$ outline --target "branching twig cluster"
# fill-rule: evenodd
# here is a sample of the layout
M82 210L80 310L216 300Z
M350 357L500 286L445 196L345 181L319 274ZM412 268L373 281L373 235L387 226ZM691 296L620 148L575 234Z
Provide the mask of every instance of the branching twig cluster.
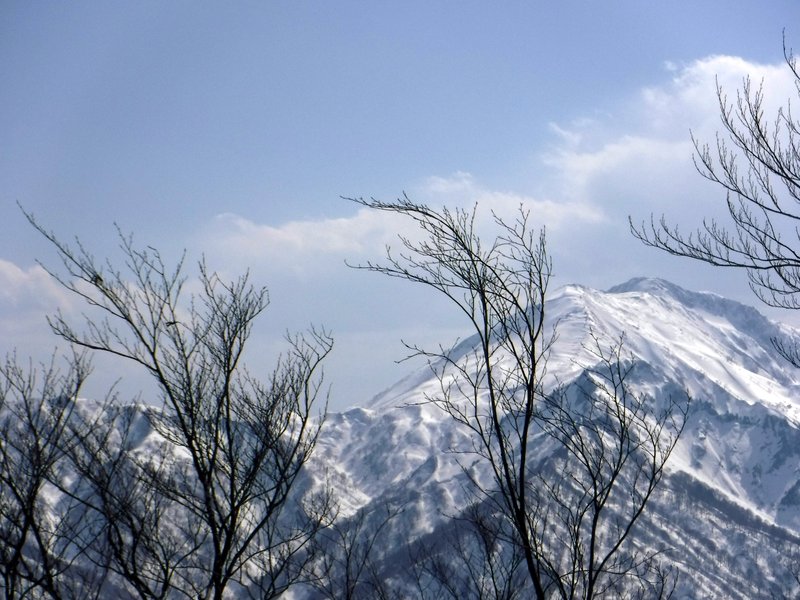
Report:
M487 246L476 233L476 211L433 209L404 197L396 201L355 200L366 207L399 214L416 222L423 234L421 242L401 237L403 251L397 255L387 248L386 263L368 263L359 267L429 287L446 296L467 319L475 336L460 346L428 350L409 344L412 355L426 357L440 384L438 392L427 399L472 433L473 450L491 470L492 485L474 481L477 495L472 521L470 546L484 551L466 551L465 537L458 537L454 546L465 562L471 590L482 590L479 597L508 597L523 564L535 597L585 598L616 597L634 590L650 589L668 595L670 586L653 554L637 552L630 539L633 529L661 478L665 464L683 428L689 399L671 401L659 411L649 400L632 394L625 382L631 365L622 359L622 342L606 347L601 339L593 339L594 371L579 384L547 390L544 384L549 354L556 337L556 326L546 324L545 304L552 268L543 233L532 230L529 213L521 208L513 223L494 216L499 235ZM426 576L440 582L442 593L458 596L463 591L436 557ZM549 466L535 463L543 445L548 445Z

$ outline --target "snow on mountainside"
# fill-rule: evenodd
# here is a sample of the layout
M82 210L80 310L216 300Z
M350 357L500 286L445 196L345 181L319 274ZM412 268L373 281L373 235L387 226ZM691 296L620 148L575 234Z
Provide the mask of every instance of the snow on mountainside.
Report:
M687 393L693 398L687 424L667 466L667 473L635 529L633 539L636 546L656 551L680 573L675 598L683 600L800 597L800 371L790 366L774 349L772 339L800 343L800 331L766 319L755 309L712 294L691 292L659 279L635 279L604 292L569 285L554 292L546 305L547 318L558 334L548 361L546 386L567 385L584 376L598 358L589 351L593 335L609 343L624 338L624 353L635 360L627 382L635 393L644 394L656 404ZM476 499L469 478L490 482L487 466L470 453L470 434L424 398L439 391L439 384L426 364L364 406L328 415L315 450L294 493L330 486L337 495L340 539L379 529L381 537L370 548L370 573L391 584L401 597L419 597L407 579L420 548L436 548L446 556L460 513ZM132 406L129 444L142 457L165 440L151 429L141 406ZM532 469L551 470L552 445L533 443ZM298 586L286 596L297 600L320 597L318 591ZM452 352L466 356L475 342L467 337ZM99 405L82 399L80 409L93 414ZM55 505L58 495L47 499Z
M794 574L800 571L800 373L777 354L771 340L777 337L800 342L800 332L765 318L755 309L712 294L690 292L659 279L636 279L602 292L574 285L559 289L549 299L546 314L559 333L547 367L551 377L567 384L592 365L585 347L592 332L610 341L624 335L624 350L638 361L631 387L657 399L687 391L693 402L685 431L668 464L668 474L638 528L638 543L661 549L681 572L677 596L688 598L738 598L783 597L793 592ZM468 435L435 407L421 403L427 393L435 393L438 385L426 365L377 397L368 406L329 416L309 472L318 482L327 477L341 495L343 514L365 507L393 504L407 506L394 528L422 537L444 528L470 497L463 469L465 457L449 451L468 448ZM480 476L480 464L467 465Z

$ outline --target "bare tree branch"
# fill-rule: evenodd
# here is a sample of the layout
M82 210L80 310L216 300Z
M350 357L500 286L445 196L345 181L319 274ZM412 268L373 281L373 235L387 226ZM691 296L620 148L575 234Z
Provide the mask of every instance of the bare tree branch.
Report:
M69 291L86 303L88 311L80 327L59 313L49 321L54 332L75 346L108 354L141 366L157 383L163 408L142 409L137 417L119 411L76 438L71 458L86 488L72 493L83 502L86 513L102 523L95 533L110 557L109 567L141 598L187 597L220 600L230 593L255 595L264 598L277 596L301 577L308 543L329 519L330 503L311 498L304 504L291 494L298 476L314 448L326 410L320 365L332 348L332 338L324 329L312 329L308 334L287 335L288 348L265 381L247 372L242 359L255 322L268 305L267 289L253 286L247 273L231 282L224 281L202 261L198 264L199 293L187 298L184 258L169 268L156 248L136 246L132 237L119 233L124 268L98 262L78 240L72 248L26 213L27 220L57 249L63 269L45 268ZM142 419L166 442L140 450L133 441L134 419Z
M483 548L476 554L458 537L454 554L464 559L466 577L480 597L506 597L520 565L524 564L535 598L607 597L650 585L643 571L655 565L654 556L637 554L629 542L631 532L660 479L666 461L683 427L688 400L672 402L659 414L644 400L631 395L624 381L630 371L620 357L621 344L606 348L596 339L596 367L577 396L575 386L548 390L543 386L549 353L556 339L555 325L546 323L545 304L552 268L543 233L532 230L529 213L521 208L513 223L494 216L499 235L486 245L475 231L476 210L436 210L403 197L393 202L355 199L362 206L404 215L420 226L422 241L400 237L403 250L398 254L387 248L386 261L355 266L430 287L449 299L468 320L474 337L462 345L431 350L408 344L411 355L425 357L439 383L438 392L425 398L472 433L472 451L482 459L492 473L492 488L475 480L477 495L470 525L475 533L470 548ZM465 593L445 564L434 556L428 560L427 577L416 577L423 596L430 587L457 598ZM533 463L546 443L552 468Z
M631 221L632 234L646 244L674 255L692 258L717 266L745 270L752 290L761 301L770 306L793 309L800 308L800 139L800 122L792 112L791 98L770 120L765 114L763 85L755 86L748 76L737 91L735 102L730 100L718 82L717 89L722 129L713 148L692 136L695 149L694 162L699 174L726 190L729 223L704 221L701 227L687 235L668 223L665 216L637 226ZM796 59L783 40L785 62L794 79L798 99L800 99L800 76Z

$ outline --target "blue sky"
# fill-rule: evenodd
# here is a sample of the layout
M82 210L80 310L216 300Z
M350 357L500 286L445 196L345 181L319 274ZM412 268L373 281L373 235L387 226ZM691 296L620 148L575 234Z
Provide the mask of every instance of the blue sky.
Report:
M781 104L792 92L782 66L782 29L789 44L800 48L800 5L794 0L763 2L628 2L511 2L498 6L483 2L273 2L232 4L173 2L2 3L0 14L0 218L5 227L0 243L0 332L8 350L47 355L54 344L42 316L56 306L75 309L35 266L36 258L52 264L53 254L21 218L17 201L66 238L78 234L98 256L114 255L114 223L175 257L185 247L193 259L204 252L212 266L231 274L250 268L256 280L269 286L273 302L256 337L257 356L271 357L283 331L319 322L332 328L338 344L328 367L334 409L364 401L414 366L392 363L404 355L399 340L448 343L464 329L456 317L427 293L346 268L343 262L378 258L397 227L342 200L341 196L395 197L404 191L424 202L507 211L522 202L549 231L558 284L576 282L604 289L636 275L661 276L695 289L706 289L753 302L741 274L719 272L646 250L628 235L626 217L665 213L690 226L701 216L719 214L722 194L693 173L689 129L712 141L717 122L713 76L733 92L745 74L764 78L770 101ZM100 364L96 391L111 377Z

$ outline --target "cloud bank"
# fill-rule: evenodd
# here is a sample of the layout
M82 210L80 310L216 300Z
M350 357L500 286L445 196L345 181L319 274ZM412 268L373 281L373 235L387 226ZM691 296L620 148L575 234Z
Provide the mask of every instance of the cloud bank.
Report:
M407 190L411 199L435 206L470 208L476 204L481 208L480 227L488 231L492 212L508 218L520 206L531 211L535 223L546 228L554 243L580 235L579 251L587 252L587 240L626 236L628 214L636 220L663 213L689 225L697 224L702 217L724 214L720 191L708 186L693 170L690 131L699 139L713 142L719 126L719 105L715 88L718 84L732 103L747 76L756 85L764 85L767 110L774 110L792 95L794 82L786 66L757 64L735 56L711 56L683 65L665 64L666 81L638 90L612 114L591 117L579 116L569 123L550 123L552 138L538 153L538 164L533 167L536 189L494 189L482 183L479 175L464 171L432 175L422 182L411 183ZM199 245L236 262L262 268L270 272L318 273L346 260L356 261L380 257L386 244L396 244L398 234L414 235L402 221L393 216L354 206L352 212L334 217L275 224L257 223L243 215L221 214L203 231ZM617 243L605 244L606 261L619 249ZM343 200L337 211L347 213L347 205Z
M695 289L711 289L738 297L724 286L736 280L742 290L740 274L714 272L642 247L628 232L628 215L637 221L664 214L672 222L688 229L697 226L703 217L725 217L724 193L694 172L690 131L700 140L713 143L720 127L717 84L733 103L745 77L763 87L768 115L795 94L793 78L784 64L765 65L730 56L712 56L683 65L666 64L662 82L640 88L612 111L598 115L591 106L568 122L552 122L548 139L531 141L532 168L522 181L510 179L506 186L489 185L479 172L435 173L420 181L398 181L398 192L429 205L479 209L478 231L491 236L492 213L511 218L520 206L530 211L534 225L546 227L558 284L575 282L603 288L637 275L662 276ZM405 220L332 197L329 216L281 223L258 222L246 214L220 213L192 237L186 245L206 251L211 266L235 275L249 268L256 279L276 289L273 319L267 338L313 321L332 326L338 343L331 368L356 391L363 362L395 342L394 358L402 358L397 331L423 331L431 340L446 343L458 328L446 306L439 306L420 290L394 286L377 277L353 272L344 265L382 259L385 245L398 245L397 234L414 237L415 232ZM44 315L58 307L69 309L69 299L40 267L24 268L0 259L0 333L11 347L45 339ZM46 348L56 343L50 336Z

